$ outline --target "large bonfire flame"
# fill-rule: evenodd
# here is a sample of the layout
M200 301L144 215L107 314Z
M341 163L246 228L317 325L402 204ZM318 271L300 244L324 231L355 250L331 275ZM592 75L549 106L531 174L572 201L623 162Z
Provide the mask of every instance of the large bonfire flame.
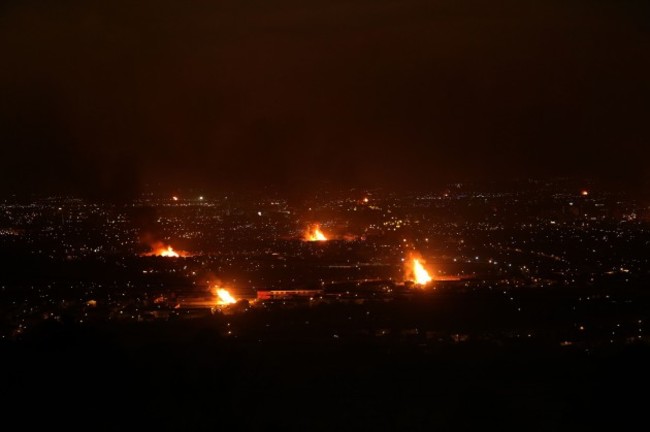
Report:
M320 225L316 224L311 226L310 226L305 233L304 239L307 241L325 241L329 239L323 234L323 233L320 228Z
M184 252L179 250L174 250L171 245L165 245L161 243L157 243L152 246L152 252L145 254L151 256L155 256L171 258L184 257L188 255Z
M425 262L419 258L411 258L406 265L406 280L414 282L417 285L425 285L433 280L429 273L425 268L423 264Z
M160 254L160 256L165 257L178 257L180 256L176 251L175 252L171 246L168 246L166 250L163 250Z
M228 305L235 304L237 301L230 293L229 291L223 288L219 287L217 287L215 291L215 295L218 297L217 304L220 305Z

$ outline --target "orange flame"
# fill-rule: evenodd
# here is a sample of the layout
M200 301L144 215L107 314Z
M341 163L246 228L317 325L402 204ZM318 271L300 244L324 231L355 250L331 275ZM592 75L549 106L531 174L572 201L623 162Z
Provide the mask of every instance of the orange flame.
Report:
M223 288L217 287L215 291L215 295L218 297L217 304L220 305L228 305L235 304L237 301L230 293L229 291Z
M327 241L328 239L320 229L320 225L316 224L314 225L309 227L305 233L304 238L307 241Z
M160 256L165 257L179 257L180 255L176 252L175 252L171 246L168 246L166 250L163 250L160 254Z
M418 285L425 285L433 280L429 273L423 265L424 261L418 258L412 258L407 262L406 269L406 280L411 281Z
M174 258L183 257L187 256L186 252L174 250L172 246L168 245L165 245L161 243L157 243L152 246L152 252L145 254L147 256L154 256L170 258Z

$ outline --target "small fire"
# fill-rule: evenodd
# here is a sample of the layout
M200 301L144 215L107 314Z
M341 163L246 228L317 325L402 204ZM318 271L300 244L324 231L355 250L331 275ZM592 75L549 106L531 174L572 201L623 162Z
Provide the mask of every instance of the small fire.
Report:
M417 258L413 258L407 263L406 275L406 279L413 282L418 285L425 285L433 280L429 273L425 268L423 264L423 260Z
M581 193L582 196L587 196L589 195L589 191L587 190L582 190Z
M218 297L217 304L220 305L229 305L237 303L236 299L231 295L229 291L223 288L218 287L215 291L215 295Z
M307 241L327 241L328 239L323 233L320 228L320 225L316 224L308 228L308 229L305 234L304 239Z

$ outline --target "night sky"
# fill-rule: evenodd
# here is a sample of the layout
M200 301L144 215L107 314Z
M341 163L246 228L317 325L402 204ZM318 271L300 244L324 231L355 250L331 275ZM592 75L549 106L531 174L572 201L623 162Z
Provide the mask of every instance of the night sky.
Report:
M163 189L196 188L201 190L246 189L269 185L285 190L307 189L325 183L338 186L434 188L452 179L477 180L515 176L579 175L615 181L633 188L645 182L650 143L650 7L646 0L417 0L139 1L58 1L4 0L0 5L0 193L71 193L93 197L131 195L154 185Z

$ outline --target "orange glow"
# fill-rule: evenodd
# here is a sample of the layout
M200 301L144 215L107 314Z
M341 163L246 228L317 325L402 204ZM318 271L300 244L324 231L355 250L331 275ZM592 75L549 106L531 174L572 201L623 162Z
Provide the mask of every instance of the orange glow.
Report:
M406 264L406 271L405 277L407 281L411 281L418 285L425 285L433 280L429 273L423 264L425 263L422 259L418 258L411 258Z
M174 196L171 198L175 201L178 201L180 199L176 196Z
M327 241L328 239L323 233L320 228L320 225L316 224L317 225L310 226L305 233L304 238L304 240L309 241Z
M235 304L237 301L230 293L229 291L223 288L219 287L218 286L215 290L215 294L218 298L217 303L219 305L228 305Z
M581 193L582 196L587 196L589 195L589 191L587 190L582 190Z

